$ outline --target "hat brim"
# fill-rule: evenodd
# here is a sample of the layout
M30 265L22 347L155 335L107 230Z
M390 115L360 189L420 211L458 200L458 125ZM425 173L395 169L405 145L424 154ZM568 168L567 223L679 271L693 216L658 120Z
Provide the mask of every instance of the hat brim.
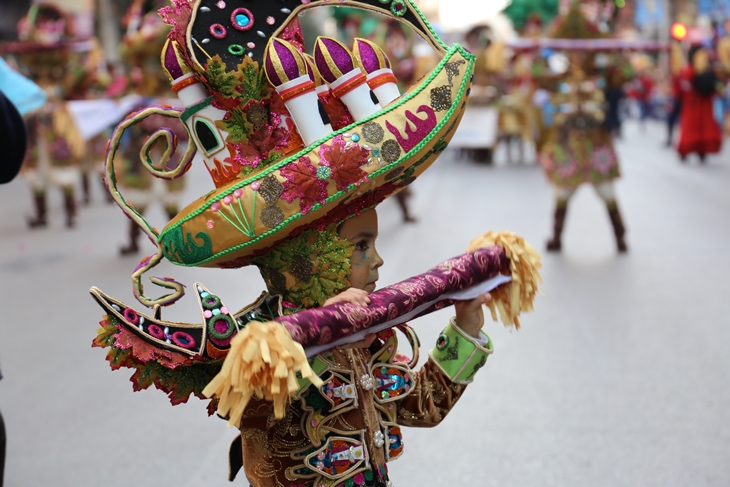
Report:
M250 264L250 259L300 231L338 213L338 206L351 213L376 204L407 186L423 173L445 149L462 117L470 90L474 56L457 44L445 53L442 60L431 73L399 99L372 116L342 129L254 175L218 189L195 201L179 213L160 233L158 241L166 259L177 265L207 267L240 267ZM364 157L354 164L352 157Z

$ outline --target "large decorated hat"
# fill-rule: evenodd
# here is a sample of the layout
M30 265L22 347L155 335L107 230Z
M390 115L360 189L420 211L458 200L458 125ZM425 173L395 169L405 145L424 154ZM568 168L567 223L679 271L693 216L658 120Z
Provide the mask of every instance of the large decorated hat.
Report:
M141 262L133 276L135 295L145 306L168 305L183 295L183 286L173 280L152 278L154 283L173 290L157 300L144 296L140 277L164 258L177 265L228 268L250 265L277 245L310 229L320 230L374 205L408 186L434 162L447 146L463 114L470 88L474 57L460 46L448 47L443 43L411 0L339 0L336 4L323 0L195 0L173 0L173 5L160 10L161 16L172 28L161 56L163 67L185 109L181 112L165 106L147 108L130 116L116 129L107 154L107 182L115 199L129 217L137 222L159 249ZM169 130L155 133L142 148L143 163L152 174L164 178L177 178L188 169L197 148L211 176L209 192L186 207L160 231L151 226L124 198L116 187L114 157L125 129L153 113L182 120L192 142L174 170L163 170L174 150L176 138ZM297 17L302 11L324 5L348 6L373 11L407 24L442 56L435 69L403 93L392 91L397 81L378 47L359 41L352 47L327 37L317 38L314 51L307 54ZM325 96L341 101L354 123L338 128L323 101ZM163 139L169 144L162 161L152 161L148 155L153 144Z

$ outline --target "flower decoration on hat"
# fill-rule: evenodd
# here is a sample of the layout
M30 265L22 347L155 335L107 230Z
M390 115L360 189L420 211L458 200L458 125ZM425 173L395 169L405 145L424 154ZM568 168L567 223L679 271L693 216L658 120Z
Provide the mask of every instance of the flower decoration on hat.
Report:
M153 280L173 292L158 299L144 295L141 276L164 259L183 266L238 267L252 264L254 259L309 228L322 228L378 203L418 177L438 157L437 142L447 143L466 106L474 57L459 46L448 47L439 40L411 0L395 1L397 13L379 0L343 0L341 4L377 11L412 26L443 58L433 71L401 96L386 56L378 45L359 38L351 49L333 38L319 37L312 53L304 53L304 39L297 18L302 11L328 3L323 0L279 0L275 2L260 0L172 0L172 5L159 11L164 21L172 26L160 61L184 107L182 111L166 110L167 116L180 118L211 177L211 191L187 206L159 232L120 195L114 176L114 158L123 130L151 112L138 112L114 133L107 160L108 179L113 197L129 217L136 221L159 248L133 276L136 297L147 306L170 304L183 295L183 287L167 280ZM189 167L189 152L184 164L167 173L159 169L163 164L149 161L148 170L159 176L177 174ZM446 97L450 104L433 103ZM264 191L274 186L282 189L277 192Z

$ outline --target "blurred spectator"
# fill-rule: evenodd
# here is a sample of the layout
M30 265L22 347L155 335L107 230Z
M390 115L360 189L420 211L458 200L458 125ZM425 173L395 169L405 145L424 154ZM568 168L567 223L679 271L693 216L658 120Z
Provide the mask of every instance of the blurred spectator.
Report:
M718 80L712 68L708 51L702 46L696 45L690 49L688 57L689 63L682 71L679 79L682 101L681 122L681 132L678 150L680 157L684 162L689 154L695 153L699 155L700 161L704 162L707 154L716 153L720 151L722 141L720 128L715 118L713 103L714 97L717 92Z
M0 167L0 185L12 180L18 173L24 158L27 145L26 127L21 116L15 107L0 90L0 135L0 153L4 154ZM6 444L6 435L4 421L0 413L0 487L3 485Z
M665 119L667 127L667 135L666 146L670 148L673 144L673 136L675 128L679 120L682 104L681 79L679 73L675 74L671 74L668 81L667 99L665 105L666 114Z
M649 72L646 70L639 74L635 81L636 85L636 99L637 99L640 111L640 119L643 125L646 121L646 119L653 116L652 101L652 97L654 89L654 82Z

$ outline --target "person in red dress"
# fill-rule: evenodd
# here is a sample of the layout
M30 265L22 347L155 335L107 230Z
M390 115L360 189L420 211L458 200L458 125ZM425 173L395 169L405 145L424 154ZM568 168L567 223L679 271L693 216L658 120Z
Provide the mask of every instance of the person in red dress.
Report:
M711 67L707 50L701 46L693 46L689 53L689 63L680 74L682 108L680 125L681 129L678 151L683 162L689 154L695 153L699 155L700 161L704 162L707 154L719 153L722 142L722 136L720 128L713 115L713 97L716 92L717 79Z

